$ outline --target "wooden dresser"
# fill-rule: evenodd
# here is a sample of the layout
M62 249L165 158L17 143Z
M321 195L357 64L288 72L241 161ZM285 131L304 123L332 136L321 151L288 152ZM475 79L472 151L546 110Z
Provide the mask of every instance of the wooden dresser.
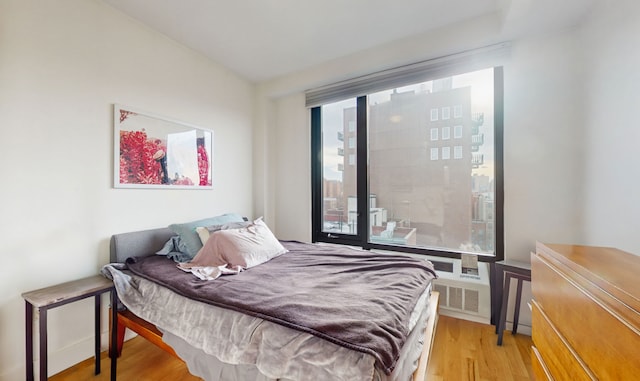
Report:
M532 335L534 346L532 350L532 362L536 380L640 380L640 257L612 248L537 243L536 252L531 254L532 276Z

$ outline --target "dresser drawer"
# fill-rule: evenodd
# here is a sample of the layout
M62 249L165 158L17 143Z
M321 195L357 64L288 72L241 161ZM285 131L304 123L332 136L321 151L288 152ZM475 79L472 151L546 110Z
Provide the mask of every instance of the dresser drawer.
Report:
M535 346L531 347L532 353L531 352L532 357L532 368L534 376L534 381L554 381L554 379L551 375L545 364L543 359L542 359L540 354Z
M640 347L640 337L637 331L631 328L599 299L579 285L572 271L549 258L537 254L532 256L532 292L539 310L533 317L532 329L534 342L552 373L554 372L545 353L536 341L555 340L545 336L545 322L553 322L551 329L555 330L568 347L574 350L581 363L588 364L588 368L598 380L620 380L635 379L640 372L640 357L637 352ZM552 348L553 343L547 343Z
M581 361L562 335L556 329L553 324L545 315L536 301L532 301L532 338L542 364L555 379L562 380L582 380L589 381L597 379L591 373L586 365Z

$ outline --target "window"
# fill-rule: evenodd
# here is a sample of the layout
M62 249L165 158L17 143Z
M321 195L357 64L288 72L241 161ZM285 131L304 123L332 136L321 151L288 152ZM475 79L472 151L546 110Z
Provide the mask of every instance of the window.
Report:
M430 149L430 159L433 161L438 160L438 155L439 149L436 147Z
M455 146L454 149L454 159L462 159L463 157L462 146Z
M450 147L442 147L442 160L449 160L450 158Z
M450 119L450 107L442 107L442 119L445 120Z
M313 191L312 198L313 240L376 249L455 257L463 253L475 253L484 258L503 258L502 163L502 67L454 73L424 81L402 83L394 87L373 88L349 98L318 102L311 109L312 143L312 157L319 157L312 165ZM331 171L332 163L345 157L333 157L339 146L354 149L342 171ZM438 126L430 123L451 117L451 107L456 124L452 126ZM347 139L334 139L341 134L347 135L350 123L355 121L356 131Z
M446 126L442 128L442 140L449 140L450 138L450 127Z
M438 128L431 128L430 132L431 140L432 141L437 141L438 139Z
M321 211L323 223L322 231L331 232L341 232L346 228L355 231L355 223L349 219L349 204L355 204L357 172L357 167L350 165L345 170L344 157L339 155L340 147L344 155L345 147L344 137L351 124L355 124L356 118L355 110L356 98L346 100L322 106L323 131L322 138L316 141L321 147L323 167L321 168L322 188L323 194L322 203L319 207ZM348 148L356 149L356 137L351 137L347 139ZM357 161L357 156L349 153L349 165L352 160ZM348 200L351 196L354 200Z
M462 116L462 106L460 105L455 105L454 108L454 118L461 118Z
M454 126L454 138L457 139L461 139L463 136L463 128L461 125L458 125Z

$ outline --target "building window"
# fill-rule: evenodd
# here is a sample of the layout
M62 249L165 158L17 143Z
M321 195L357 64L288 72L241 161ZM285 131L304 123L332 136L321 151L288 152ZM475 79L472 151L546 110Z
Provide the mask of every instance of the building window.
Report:
M448 147L442 147L442 160L449 160L450 158L450 147L446 146Z
M455 125L457 126L454 126L454 138L457 139L461 139L463 136L463 126L459 125Z
M502 229L503 224L502 201L502 68L496 67L411 84L401 83L397 87L374 89L356 97L327 101L311 108L312 144L312 157L321 159L312 161L312 187L313 241L359 246L364 248L456 257L469 252L488 257L503 258ZM494 102L476 98L473 90L477 88L493 87ZM433 127L426 134L425 123L452 118L457 118L455 126ZM463 131L471 131L475 135L484 132L485 140L472 142L471 132L464 137ZM353 125L356 131L347 139L335 139L342 132L346 135ZM336 147L344 147L348 160L336 154ZM480 178L492 187L476 187L476 181ZM348 162L341 171L334 171L335 163ZM449 140L449 144L441 147L437 140ZM482 166L475 158L483 156ZM388 115L398 116L394 122ZM453 106L431 107L445 104Z
M442 140L449 140L450 138L450 127L448 126L446 126L442 128Z
M454 159L462 159L463 157L462 146L455 146L454 149Z
M438 119L438 109L436 108L432 108L430 112L430 120L433 121L437 121Z
M356 130L356 124L355 120L353 121L349 121L348 124L348 131L351 132L355 132Z
M430 140L433 141L437 141L438 139L438 128L431 128L430 133Z
M434 161L438 160L438 155L439 149L436 147L434 147L430 149L430 158L433 162Z
M460 105L455 105L454 108L454 118L461 118L462 116L462 106Z
M448 107L442 107L442 119L445 120L450 119L450 107L446 106Z

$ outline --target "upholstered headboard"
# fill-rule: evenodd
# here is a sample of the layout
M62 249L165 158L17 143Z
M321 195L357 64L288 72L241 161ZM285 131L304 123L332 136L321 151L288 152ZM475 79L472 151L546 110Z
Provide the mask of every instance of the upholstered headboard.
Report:
M110 242L110 261L123 263L128 257L141 257L151 255L162 249L165 243L175 234L168 228L158 228L147 230L130 232L112 235Z

